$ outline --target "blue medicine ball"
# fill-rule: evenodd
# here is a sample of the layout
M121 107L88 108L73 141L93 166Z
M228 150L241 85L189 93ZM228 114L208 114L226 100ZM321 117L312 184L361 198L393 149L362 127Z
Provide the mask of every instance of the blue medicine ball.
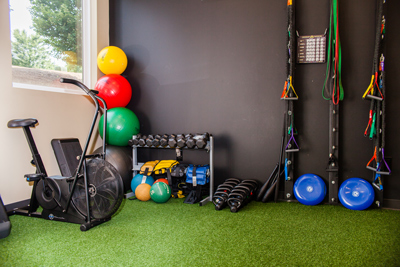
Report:
M136 188L139 184L146 183L152 186L154 182L154 178L151 176L145 176L142 174L138 174L134 176L131 182L131 188L134 193Z

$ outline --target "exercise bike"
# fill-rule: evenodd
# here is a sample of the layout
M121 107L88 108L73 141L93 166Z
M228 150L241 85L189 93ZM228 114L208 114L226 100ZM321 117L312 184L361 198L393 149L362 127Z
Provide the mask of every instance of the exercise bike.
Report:
M32 163L36 168L36 173L32 174L26 174L25 177L28 182L33 182L33 186L29 206L15 209L9 212L9 216L15 214L42 218L50 220L60 221L81 224L80 230L85 231L97 225L110 220L112 215L117 211L123 199L123 182L121 177L117 170L109 162L105 161L106 145L105 141L106 137L107 109L105 101L97 95L97 91L88 89L85 85L78 81L71 79L62 78L59 82L73 84L81 88L85 93L91 97L95 104L95 113L84 148L80 157L78 166L72 177L52 176L47 176L44 165L33 138L30 128L34 128L38 124L38 120L32 118L26 119L16 119L8 122L8 128L22 128L24 132L33 157ZM104 116L103 133L103 148L102 153L91 155L87 155L88 146L100 111L99 100L103 105ZM42 211L38 212L39 205L42 207Z

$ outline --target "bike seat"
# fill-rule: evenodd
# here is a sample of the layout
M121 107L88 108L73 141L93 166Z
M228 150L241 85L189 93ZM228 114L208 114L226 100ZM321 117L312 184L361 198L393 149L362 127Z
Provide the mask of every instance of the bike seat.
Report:
M29 118L27 119L18 119L10 120L7 125L9 127L7 128L25 127L29 126L30 127L34 127L38 122L38 120L33 118Z

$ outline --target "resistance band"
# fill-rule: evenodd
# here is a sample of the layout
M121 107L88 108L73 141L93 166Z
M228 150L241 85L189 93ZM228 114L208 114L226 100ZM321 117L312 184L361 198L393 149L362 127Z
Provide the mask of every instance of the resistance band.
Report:
M363 99L369 98L370 99L374 99L380 101L384 100L384 96L381 90L380 84L382 83L382 73L384 70L384 56L381 52L382 46L384 39L386 27L386 21L385 17L383 13L383 4L387 1L383 0L378 0L377 7L376 29L375 36L375 43L373 59L373 67L372 72L371 81L367 89L363 95ZM377 83L379 79L379 84Z
M377 205L379 208L383 200L383 180L382 175L387 175L391 174L391 170L385 158L385 145L386 115L386 105L385 64L384 45L385 39L386 25L385 8L386 0L377 0L377 10L375 30L375 43L373 59L373 65L371 79L370 83L362 97L371 101L368 117L369 117L367 126L364 132L364 136L368 136L373 142L373 146L374 152L372 157L367 164L366 167L374 172L373 175L373 181L372 183L378 191L377 198Z
M338 0L330 0L330 7L329 31L328 42L327 64L325 80L322 90L322 97L326 100L331 100L329 103L329 153L328 162L326 170L328 172L329 180L328 186L329 204L338 204L339 165L339 102L343 100L344 96L344 92L342 84L342 71L341 66L342 60L341 45L339 31L339 9Z
M382 119L381 130L381 161L377 164L377 168L376 173L379 174L387 175L391 174L391 170L388 164L385 159L385 142L386 122L386 102L384 99L382 102L382 107L381 111L382 115L381 114ZM382 78L381 81L382 81L381 85L382 93L384 94L386 93L385 80L385 74L384 67L382 67L382 71L381 74Z
M324 84L322 91L322 97L326 100L331 100L335 105L339 104L339 101L343 100L344 92L342 84L341 73L341 46L339 34L339 15L338 0L331 0L330 5L331 6L330 13L329 33L328 42L328 50L327 63L326 76Z
M276 178L275 195L274 201L277 201L277 199L279 188L279 181L281 177L281 174L284 174L284 196L285 200L290 201L293 199L293 177L294 163L293 165L294 157L293 152L299 151L299 147L295 139L296 129L294 125L294 100L298 100L299 97L294 88L294 69L296 53L295 26L295 0L287 0L287 42L286 65L286 79L281 97L282 100L285 100L286 110L284 116L284 127L283 131L281 153L278 165L278 169L273 176Z

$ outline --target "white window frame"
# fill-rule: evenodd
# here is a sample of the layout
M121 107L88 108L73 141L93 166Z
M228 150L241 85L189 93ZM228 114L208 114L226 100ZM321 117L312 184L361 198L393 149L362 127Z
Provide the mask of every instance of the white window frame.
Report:
M82 61L82 70L83 82L88 88L93 88L97 80L97 0L82 0L82 47L83 51L82 52L83 56ZM72 94L76 94L80 95L85 94L82 90L78 90L54 87L35 85L32 84L18 83L13 82L12 85L15 88L19 88L44 91L64 93Z

